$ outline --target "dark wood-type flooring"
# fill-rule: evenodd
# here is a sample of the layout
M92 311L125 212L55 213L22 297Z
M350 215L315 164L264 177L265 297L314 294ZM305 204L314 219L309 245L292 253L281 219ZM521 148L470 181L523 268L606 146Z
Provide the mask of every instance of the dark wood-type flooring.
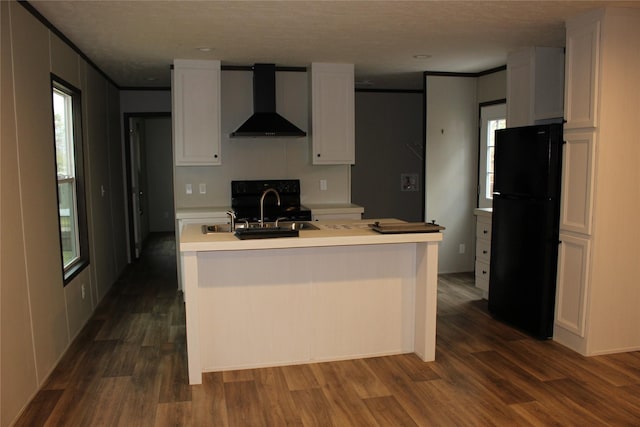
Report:
M492 319L487 313L486 302L480 299L469 274L441 275L439 285L436 362L423 363L413 354L335 362L205 374L202 385L189 386L187 376L184 308L181 293L177 291L173 235L154 235L141 260L129 267L107 296L18 422L19 426L333 426L599 426L640 426L640 352L585 358L552 341L537 341Z

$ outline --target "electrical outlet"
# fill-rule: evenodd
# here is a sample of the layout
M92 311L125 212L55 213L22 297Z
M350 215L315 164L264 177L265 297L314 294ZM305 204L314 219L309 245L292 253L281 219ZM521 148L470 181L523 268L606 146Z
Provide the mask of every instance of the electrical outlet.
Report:
M459 254L464 254L466 250L466 245L463 243L462 242L459 246Z
M199 186L199 193L202 194L206 194L206 183L200 183Z
M192 188L192 184L186 184L185 190L188 195L192 194L193 190Z
M327 180L325 179L321 179L320 182L320 190L322 191L326 191L327 189Z
M82 284L81 287L81 296L82 300L84 300L86 295L85 290L85 284Z

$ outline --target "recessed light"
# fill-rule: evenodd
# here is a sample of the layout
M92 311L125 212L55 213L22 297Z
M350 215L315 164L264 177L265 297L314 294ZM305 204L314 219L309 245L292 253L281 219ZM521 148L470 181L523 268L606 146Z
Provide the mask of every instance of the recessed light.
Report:
M414 55L413 58L418 59L428 59L432 57L432 55L426 54L416 54L418 55Z
M196 48L196 49L202 52L209 52L214 49L208 47L200 47Z

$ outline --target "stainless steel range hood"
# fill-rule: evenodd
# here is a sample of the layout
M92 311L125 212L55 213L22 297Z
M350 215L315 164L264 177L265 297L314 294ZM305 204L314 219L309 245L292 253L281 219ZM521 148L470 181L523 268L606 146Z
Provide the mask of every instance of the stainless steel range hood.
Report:
M305 137L307 133L303 131L276 112L275 71L275 64L255 64L253 68L253 92L254 114L245 121L235 132L231 133L231 137Z

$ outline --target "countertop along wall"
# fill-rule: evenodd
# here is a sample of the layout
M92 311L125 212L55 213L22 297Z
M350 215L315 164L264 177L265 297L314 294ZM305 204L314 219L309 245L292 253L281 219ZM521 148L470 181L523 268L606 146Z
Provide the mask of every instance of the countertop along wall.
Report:
M311 166L310 137L300 138L230 138L229 134L237 129L253 112L253 76L251 71L222 70L221 77L222 166L184 166L175 168L175 209L195 207L226 206L230 204L230 181L244 179L300 179L302 204L312 204L347 203L351 201L350 176L350 165ZM276 104L278 112L309 134L308 113L308 72L278 71L276 75ZM327 191L320 191L320 179L327 179ZM201 182L206 185L207 193L202 195L197 191ZM185 187L189 182L195 189L191 195L186 194Z

